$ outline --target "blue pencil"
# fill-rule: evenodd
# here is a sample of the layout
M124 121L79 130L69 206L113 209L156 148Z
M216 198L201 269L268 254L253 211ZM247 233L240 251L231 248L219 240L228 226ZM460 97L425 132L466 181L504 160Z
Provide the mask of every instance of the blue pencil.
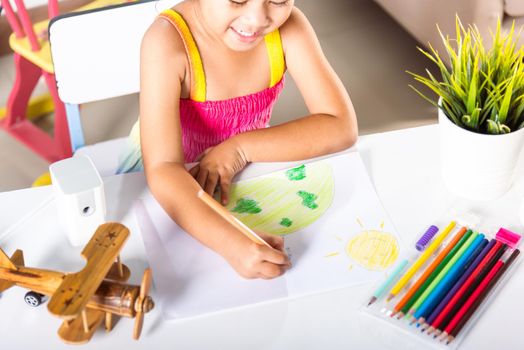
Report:
M400 273L401 273L408 263L408 259L404 259L404 260L397 265L397 266L389 276L384 283L381 284L375 291L368 304L369 307L372 304L382 296L388 288L396 279Z
M434 307L441 299L447 291L451 288L453 284L460 276L464 271L464 267L470 259L475 257L473 254L481 244L487 244L487 240L485 240L483 234L479 234L468 248L452 267L422 304L415 312L414 315L415 319L419 319L420 324L420 317L425 317L432 311Z
M432 323L444 308L452 297L456 294L457 290L461 287L469 276L488 252L490 251L492 247L495 243L495 239L493 239L486 245L481 245L482 251L478 255L474 253L474 255L477 255L474 261L467 267L465 272L458 281L453 287L440 302L436 308L432 312L425 322L429 325Z

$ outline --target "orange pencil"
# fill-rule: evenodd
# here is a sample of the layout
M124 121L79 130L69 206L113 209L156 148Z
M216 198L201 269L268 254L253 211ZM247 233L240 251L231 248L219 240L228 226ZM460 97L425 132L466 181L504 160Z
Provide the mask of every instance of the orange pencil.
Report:
M416 292L429 276L441 262L445 257L457 243L464 235L468 229L466 227L462 227L457 233L453 239L440 253L426 270L423 274L416 282L408 291L404 296L395 306L393 312L390 316L393 316L401 310L404 306Z

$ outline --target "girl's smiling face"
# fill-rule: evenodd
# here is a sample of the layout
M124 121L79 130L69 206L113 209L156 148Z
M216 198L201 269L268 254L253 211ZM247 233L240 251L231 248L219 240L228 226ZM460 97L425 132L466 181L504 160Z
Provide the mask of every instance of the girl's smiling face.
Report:
M263 39L265 35L280 27L289 17L293 8L294 0L198 0L198 8L205 27L212 32L213 36L217 36L227 47L235 51L247 51L257 46Z

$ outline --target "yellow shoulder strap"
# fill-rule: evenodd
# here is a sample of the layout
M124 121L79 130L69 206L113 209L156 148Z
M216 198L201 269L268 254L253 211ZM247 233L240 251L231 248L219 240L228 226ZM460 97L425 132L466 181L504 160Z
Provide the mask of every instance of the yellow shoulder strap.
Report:
M188 27L185 21L179 13L171 9L167 9L159 15L172 23L179 33L183 40L186 51L189 57L191 80L191 85L190 98L195 101L202 102L206 100L206 86L205 75L201 58L198 48Z
M265 36L265 41L270 64L271 76L270 87L272 87L278 83L282 78L284 73L285 67L285 62L283 49L280 34L278 29L270 33Z

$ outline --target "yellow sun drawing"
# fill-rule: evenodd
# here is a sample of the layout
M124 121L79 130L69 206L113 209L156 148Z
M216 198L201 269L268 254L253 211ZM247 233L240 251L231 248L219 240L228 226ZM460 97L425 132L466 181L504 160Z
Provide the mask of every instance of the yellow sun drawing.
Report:
M382 222L380 226L380 230L372 229L365 229L359 218L357 221L364 230L351 238L347 243L345 247L345 251L352 261L366 269L371 270L376 270L380 271L385 270L395 262L399 254L399 245L394 235L383 231L384 223ZM339 255L338 251L325 255L325 257L333 257ZM339 237L334 237L338 240L343 240ZM352 265L348 267L351 269Z

